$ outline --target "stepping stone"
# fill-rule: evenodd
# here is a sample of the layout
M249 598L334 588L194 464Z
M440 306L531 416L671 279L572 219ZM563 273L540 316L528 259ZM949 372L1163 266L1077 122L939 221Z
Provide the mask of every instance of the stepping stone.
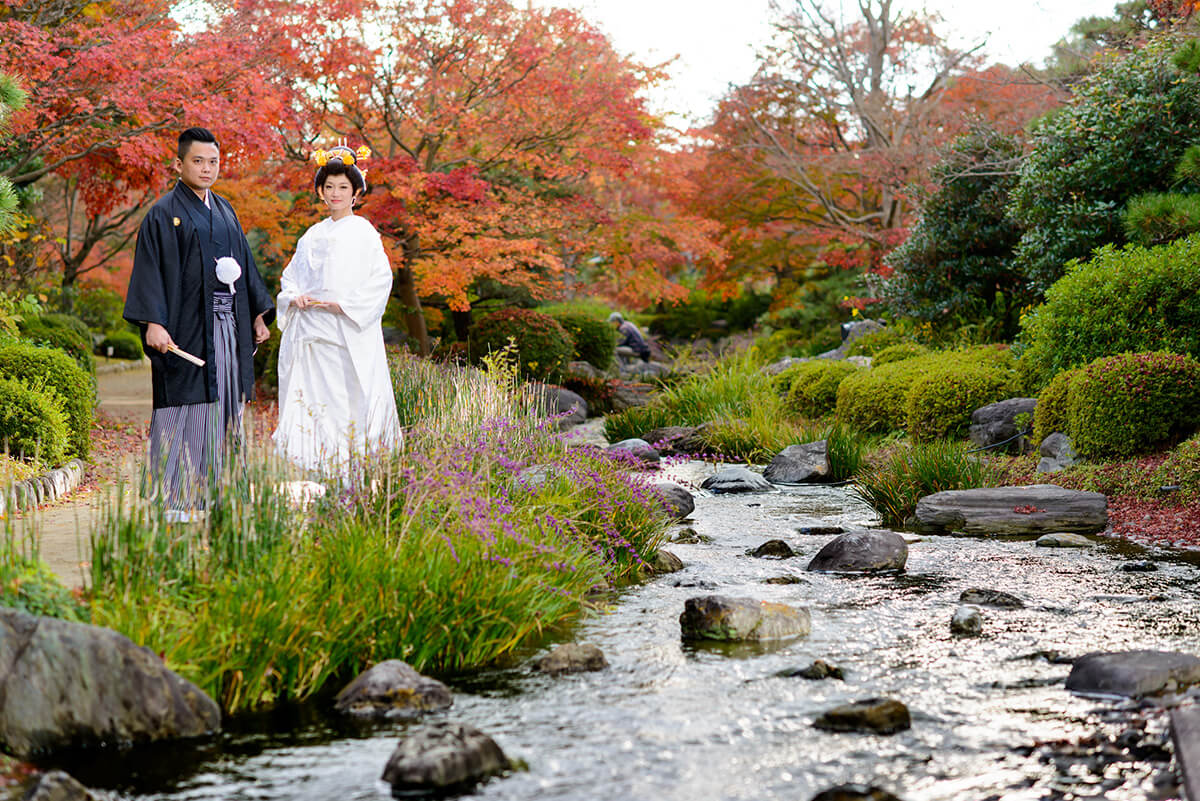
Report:
M773 539L766 542L756 548L751 554L757 558L764 558L783 559L790 558L796 555L790 545L783 540Z
M959 606L953 614L950 625L951 633L960 636L979 636L982 632L982 616L979 610L970 606Z
M804 482L819 481L828 477L830 469L827 440L819 441L789 446L776 455L764 471L763 477L774 484L799 484Z
M902 536L889 530L878 529L853 531L840 535L822 548L810 562L807 569L816 572L871 572L904 569L909 549Z
M712 595L688 599L680 619L682 636L686 640L741 641L775 640L806 636L811 632L811 617L807 609L751 599Z
M1090 548L1095 544L1085 536L1068 532L1054 532L1039 537L1035 543L1037 547L1058 548Z
M1025 603L1019 598L1013 595L996 590L984 589L969 589L960 594L960 603L1003 608L1017 609L1025 607Z
M493 739L472 726L444 721L429 724L402 739L389 758L381 778L392 786L393 794L432 794L467 788L492 775L500 773L509 768L510 762Z
M844 680L844 674L841 668L833 666L822 660L818 659L805 668L783 671L776 675L783 677L797 677L809 680L822 680L829 678Z
M673 519L682 521L692 514L695 508L694 498L688 490L678 484L667 482L654 484L653 489L662 499Z
M607 668L609 664L600 648L591 644L568 643L558 646L549 654L534 662L534 670L551 675L597 671Z
M1095 652L1084 655L1075 661L1066 682L1066 689L1079 693L1140 697L1175 691L1200 682L1200 658L1184 653L1147 650L1133 650L1121 652Z
M922 530L932 533L951 532L982 536L1038 535L1053 532L1089 534L1101 531L1107 526L1107 504L1105 496L1100 493L1069 490L1054 485L1042 484L939 492L919 499L916 509L916 516Z
M764 492L772 489L772 485L761 475L744 467L726 467L702 482L702 488L717 494L745 493Z
M385 718L408 717L425 712L449 708L453 702L452 694L446 685L435 679L422 675L404 661L393 659L377 664L361 674L342 689L335 698L335 710L361 717Z

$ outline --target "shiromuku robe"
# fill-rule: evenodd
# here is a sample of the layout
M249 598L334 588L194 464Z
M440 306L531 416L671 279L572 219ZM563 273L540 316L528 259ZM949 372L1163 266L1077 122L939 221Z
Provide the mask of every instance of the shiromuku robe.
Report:
M280 409L278 427L273 436L277 446L289 459L307 468L345 474L353 457L399 444L401 434L380 323L392 288L392 271L379 234L369 221L352 214L339 220L327 219L311 227L300 239L294 256L282 274L277 304L277 323L282 333L278 364ZM341 314L321 308L300 309L291 302L301 295L340 305Z
M254 388L253 355L253 320L261 314L268 325L274 317L274 304L259 273L239 222L229 202L210 190L208 206L188 187L180 181L172 191L156 202L144 218L138 233L133 266L123 316L142 327L143 347L151 363L154 408L216 402L218 397L213 325L213 294L229 288L215 277L216 258L232 255L242 266L242 275L234 284L234 313L236 318L239 395L252 400ZM179 348L207 361L203 369L173 354L164 354L145 345L146 323L162 324Z

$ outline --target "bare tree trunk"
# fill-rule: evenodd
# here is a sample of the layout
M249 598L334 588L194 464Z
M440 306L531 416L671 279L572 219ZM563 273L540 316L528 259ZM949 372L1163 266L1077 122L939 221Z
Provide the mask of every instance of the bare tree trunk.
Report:
M397 269L397 277L394 293L403 305L403 312L407 332L411 338L417 342L419 355L424 356L430 356L430 343L419 296L416 289L415 277L410 267L405 266Z

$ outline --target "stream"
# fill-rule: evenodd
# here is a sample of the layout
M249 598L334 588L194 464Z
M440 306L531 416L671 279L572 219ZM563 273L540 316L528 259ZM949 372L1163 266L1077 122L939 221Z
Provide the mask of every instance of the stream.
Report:
M1139 647L1200 653L1200 569L1177 552L1151 551L1100 537L1092 549L1038 549L1031 539L912 538L906 571L898 575L846 576L806 573L807 561L834 536L799 533L808 526L862 527L879 523L872 510L841 487L799 486L761 494L715 496L696 490L696 509L687 525L711 542L667 545L684 561L685 569L624 590L604 612L587 617L573 630L573 640L598 644L612 665L605 671L552 678L522 666L449 679L456 701L445 717L477 726L528 767L478 786L473 798L581 801L597 799L800 799L845 782L873 783L908 801L1077 798L1136 799L1171 797L1165 714L1155 705L1072 696L1062 686L1071 665L1045 657ZM361 724L329 715L321 705L232 722L219 740L195 747L165 746L62 764L80 780L116 799L267 799L352 801L392 797L380 773L406 724ZM678 618L687 597L714 593L782 602L811 610L812 636L769 646L692 646L681 642ZM890 736L830 733L812 728L814 717L837 704L878 696L901 699L912 712L912 729ZM970 588L997 589L1023 598L1026 609L983 608L983 637L952 637L948 626L961 592ZM820 658L845 670L845 681L777 676ZM695 486L716 469L712 464L688 462L665 468L662 477ZM800 555L787 560L754 558L747 553L773 537L787 541ZM1097 757L1100 744L1121 736L1128 747L1117 759ZM1125 572L1120 565L1131 560L1152 560L1154 572ZM789 575L799 583L766 585L764 579Z

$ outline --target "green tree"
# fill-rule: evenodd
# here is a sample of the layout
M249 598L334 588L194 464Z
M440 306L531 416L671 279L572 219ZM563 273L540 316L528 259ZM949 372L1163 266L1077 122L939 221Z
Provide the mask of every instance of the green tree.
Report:
M930 171L934 189L922 207L921 213L907 240L887 257L885 264L895 271L881 286L881 296L893 312L933 322L956 325L989 317L995 321L996 333L1008 337L1016 332L1020 306L1028 299L1024 275L1014 267L1013 251L1020 238L1020 229L1006 212L1021 154L1017 139L988 128L979 128L953 141L942 161Z
M24 105L26 97L24 92L14 78L0 73L0 135L10 114ZM5 233L12 226L13 216L19 202L18 196L14 187L8 179L0 176L0 234Z
M1200 72L1180 70L1172 60L1176 40L1164 36L1127 55L1112 58L1077 87L1074 101L1041 121L1034 129L1033 150L1023 164L1012 197L1011 214L1024 231L1016 250L1017 264L1028 276L1032 290L1041 293L1063 275L1066 263L1073 259L1087 258L1094 249L1107 243L1124 244L1122 211L1131 197L1169 185L1174 170L1187 146L1200 139Z

